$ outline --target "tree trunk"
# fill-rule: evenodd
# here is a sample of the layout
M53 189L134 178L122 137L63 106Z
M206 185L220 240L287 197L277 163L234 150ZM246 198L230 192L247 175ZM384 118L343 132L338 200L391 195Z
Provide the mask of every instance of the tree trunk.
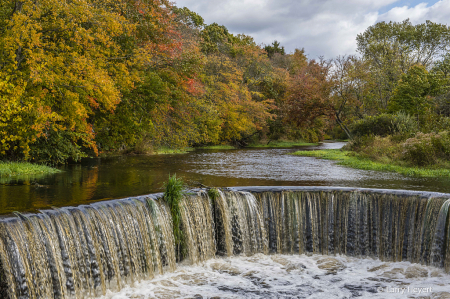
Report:
M336 113L336 121L340 126L342 129L346 134L349 139L353 139L348 128L343 123L340 119L339 114Z

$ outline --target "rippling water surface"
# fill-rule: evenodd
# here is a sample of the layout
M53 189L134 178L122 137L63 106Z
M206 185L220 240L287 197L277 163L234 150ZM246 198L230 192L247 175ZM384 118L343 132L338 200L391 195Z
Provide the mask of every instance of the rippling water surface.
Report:
M63 167L63 173L41 177L28 177L10 180L0 179L0 215L16 211L35 211L53 206L63 206L85 204L100 200L141 195L161 191L162 184L170 174L177 174L193 185L197 183L209 186L331 186L421 190L443 192L450 192L450 180L446 178L409 178L398 174L359 170L338 166L332 161L288 155L300 148L288 149L252 149L230 150L199 150L185 154L149 156L139 155L97 159L84 159L81 164L73 164ZM302 147L309 150L341 147L344 143L325 143L317 147Z

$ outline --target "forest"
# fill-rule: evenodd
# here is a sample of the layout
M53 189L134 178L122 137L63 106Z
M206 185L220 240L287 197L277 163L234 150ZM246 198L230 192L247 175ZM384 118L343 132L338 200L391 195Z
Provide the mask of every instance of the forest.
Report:
M214 23L206 24L201 16L187 8L180 8L165 0L121 1L102 0L56 1L0 0L0 161L28 161L55 165L110 152L131 153L146 153L162 147L177 148L225 144L242 147L259 140L266 142L282 139L316 142L326 139L349 139L347 147L360 154L379 159L407 159L417 165L428 165L440 159L447 160L450 156L450 29L447 25L430 22L414 25L408 20L401 22L380 22L368 28L356 37L357 53L331 58L310 59L305 49L297 49L289 54L277 40L270 45L258 44L250 35L231 34L225 26Z

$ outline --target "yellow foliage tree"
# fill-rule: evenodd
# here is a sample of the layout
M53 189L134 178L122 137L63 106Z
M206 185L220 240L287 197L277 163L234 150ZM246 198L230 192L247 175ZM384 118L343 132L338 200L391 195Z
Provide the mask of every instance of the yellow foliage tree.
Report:
M123 46L119 41L134 31L135 26L126 20L121 12L124 7L116 2L107 0L102 2L85 0L70 2L63 2L54 0L38 1L23 0L14 2L10 1L1 1L0 18L1 22L0 37L0 101L4 108L0 112L0 125L1 155L30 159L30 145L38 141L46 142L49 137L55 134L64 134L67 143L73 152L82 145L97 152L92 125L87 120L98 110L113 111L120 100L120 87L131 86L132 82L128 69L128 61L116 59L126 54ZM51 160L55 152L44 153L40 152Z

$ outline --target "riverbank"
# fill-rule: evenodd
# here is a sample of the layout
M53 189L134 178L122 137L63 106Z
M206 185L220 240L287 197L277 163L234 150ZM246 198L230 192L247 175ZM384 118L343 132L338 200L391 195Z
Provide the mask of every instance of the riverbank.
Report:
M318 143L312 143L306 142L302 140L293 141L287 140L274 140L276 141L271 141L265 142L263 141L256 143L251 144L246 147L251 148L285 148L301 146L316 146L320 144Z
M202 146L179 148L171 148L167 147L155 148L151 148L143 150L131 151L118 151L102 152L99 157L110 157L128 155L154 155L177 154L185 154L197 150L229 150L238 149L240 148L229 144L223 144L221 145L216 145ZM263 140L258 142L249 144L243 148L287 148L303 146L316 146L320 143L309 143L302 140L277 140L268 142L267 140Z
M215 150L219 150L234 149L238 149L234 146L230 145L214 145L212 146L204 146L194 148L196 149L200 149Z
M298 151L291 154L294 155L312 157L338 161L337 165L340 165L357 169L393 172L412 177L450 177L450 169L436 168L437 169L422 167L418 167L399 165L392 164L392 161L386 162L375 161L361 156L354 152L350 151L334 149L330 149L328 150L302 151Z
M26 162L0 162L0 177L4 177L24 175L47 174L57 173L61 172L61 170L51 167L43 165L30 163Z
M270 141L266 140L262 140L257 142L249 144L243 148L286 148L302 146L316 146L320 143L311 143L301 140L276 140ZM238 149L237 147L230 145L214 145L212 146L197 147L194 149L208 149L208 150L212 149L216 150L231 149Z

